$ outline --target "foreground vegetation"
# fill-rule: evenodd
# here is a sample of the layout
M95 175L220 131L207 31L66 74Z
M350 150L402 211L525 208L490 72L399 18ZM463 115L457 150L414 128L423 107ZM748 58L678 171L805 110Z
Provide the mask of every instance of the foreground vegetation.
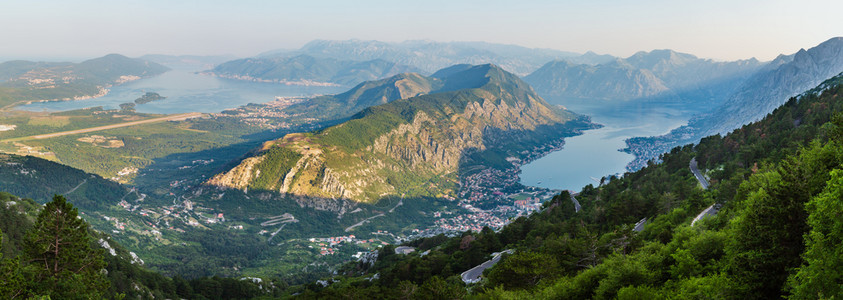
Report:
M22 299L48 297L55 299L122 299L127 298L239 299L278 295L278 283L253 279L244 280L231 278L210 277L188 280L179 277L169 278L143 268L144 262L102 233L91 230L86 222L80 218L77 209L62 196L57 195L42 208L30 199L22 199L7 193L0 192L0 204L6 208L0 211L0 296L5 299Z
M319 283L295 268L284 269L277 256L300 258L310 252L302 245L280 245L304 236L297 229L312 228L328 233L392 207L365 206L362 214L340 220L334 214L302 208L294 200L273 198L271 194L189 190L207 209L226 211L226 216L252 226L240 234L209 226L182 234L166 233L159 242L168 246L149 249L148 263L191 278L167 277L140 267L141 262L103 233L91 231L66 201L57 196L43 208L35 202L0 193L0 228L3 232L0 295L6 298L37 296L68 297L69 290L81 297L105 298L134 297L217 299L267 297L338 298L381 298L628 299L792 298L809 299L841 297L843 224L839 214L843 207L843 77L826 82L827 89L793 99L761 121L746 126L727 135L704 138L699 145L676 148L662 156L662 162L597 186L588 186L576 195L583 209L576 211L566 191L545 204L542 212L515 220L498 232L487 229L450 238L439 236L408 242L418 250L410 255L395 254L393 245L382 247L376 260L366 259L346 265ZM116 208L112 200L121 199L132 193L120 184L32 157L0 156L0 188L41 200L65 192L80 209L106 211L128 219L130 213ZM47 225L60 219L78 254L62 260L46 254ZM254 234L263 218L289 211L301 222L291 224L275 238L284 241L273 245L266 237ZM490 253L515 250L485 272L481 282L465 285L459 274L489 259ZM411 219L426 208L424 202L406 201L395 216ZM713 185L703 190L687 166L695 158ZM152 244L152 237L128 234L116 238L134 248ZM234 276L243 272L266 274L266 279L206 277L216 274ZM720 212L690 225L696 214L715 204ZM295 160L295 153L276 150L270 158L279 161ZM146 203L175 204L174 198L151 195ZM44 261L71 266L70 272L40 267ZM83 216L89 223L103 222L100 215ZM632 229L641 218L648 220L641 232ZM384 224L373 222L367 230ZM284 274L283 280L267 278ZM260 183L273 186L277 180ZM136 218L139 223L153 219Z
M301 287L303 298L433 298L448 299L464 297L518 299L693 299L778 298L783 296L798 299L836 298L842 296L843 263L840 259L843 221L839 216L843 199L843 86L839 77L826 83L832 87L821 93L817 91L789 101L762 121L745 126L724 137L714 136L704 139L699 145L676 148L662 157L663 162L623 176L599 187L587 186L577 196L583 210L575 212L567 192L547 203L542 213L516 220L498 232L466 233L456 238L439 237L410 243L420 249L407 257L383 248L375 264L361 263L350 264L326 286L313 284ZM490 253L514 248L514 254L506 255L495 267L485 270L483 281L465 287L458 274L487 259ZM714 184L707 191L699 187L687 165L696 157ZM690 226L691 219L711 204L723 206L718 213ZM648 219L642 232L635 232L632 225L642 218ZM376 273L379 280L370 280Z

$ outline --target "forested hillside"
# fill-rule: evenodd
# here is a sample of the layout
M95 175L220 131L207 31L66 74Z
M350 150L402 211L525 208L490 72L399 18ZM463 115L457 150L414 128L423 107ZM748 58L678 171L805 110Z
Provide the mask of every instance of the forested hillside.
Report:
M842 297L843 263L840 258L843 220L839 215L843 201L843 77L838 76L799 98L792 98L764 119L723 136L716 135L703 139L700 144L678 147L661 157L663 161L596 187L588 185L575 197L583 207L577 212L567 191L546 204L543 212L517 219L500 231L467 232L457 238L438 237L407 243L418 250L408 255L395 254L391 246L380 251L374 264L369 260L351 264L324 285L299 286L303 298L339 298L347 296L366 298L458 298L472 295L483 298L528 299L736 299L770 299L784 296L799 299ZM512 249L514 254L505 254L499 263L484 272L484 279L465 288L459 274L488 259L489 253ZM704 190L688 167L695 158L712 185ZM690 225L697 215L711 205L716 213ZM644 220L643 227L634 226Z
M0 278L0 297L7 299L23 299L47 296L53 299L150 299L173 298L198 299L240 299L271 295L281 291L276 288L277 282L265 282L259 279L244 280L232 278L200 278L188 281L179 277L169 278L144 268L144 261L115 242L106 234L91 229L85 221L77 217L77 209L62 196L56 196L43 207L32 200L0 192Z

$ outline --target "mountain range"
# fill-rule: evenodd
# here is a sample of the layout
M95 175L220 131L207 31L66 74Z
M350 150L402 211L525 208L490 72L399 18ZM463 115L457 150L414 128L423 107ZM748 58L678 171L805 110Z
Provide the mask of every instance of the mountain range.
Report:
M654 137L639 137L628 140L629 152L636 154L638 165L678 145L697 142L702 137L714 134L724 134L745 124L760 119L792 97L815 86L833 76L843 72L843 37L835 37L807 50L803 49L792 55L781 55L760 69L741 84L739 89L726 98L722 104L708 113L697 115L691 119L687 125L675 129L666 135Z
M576 53L547 49L540 49L528 48L520 46L479 42L439 42L423 40L406 41L398 43L392 43L370 40L313 40L297 50L269 51L258 56L263 57L292 56L302 54L318 57L323 57L361 61L380 59L414 67L428 74L449 66L457 64L479 64L492 63L510 72L520 75L528 74L549 61L556 59L565 59L574 60L579 63L601 63L613 58L607 55L599 55L592 52L582 55Z
M457 64L434 72L376 57L361 61L328 57L345 43L315 43L308 50L325 54L243 59L236 74L263 70L280 78L325 76L330 81L370 79L341 94L317 97L282 108L292 118L333 120L342 123L315 131L276 135L235 164L198 185L173 177L159 187L133 188L66 166L35 157L0 154L0 190L37 200L27 200L0 193L0 216L0 225L15 240L2 239L3 251L21 243L25 225L52 194L66 194L93 226L100 249L112 250L107 273L117 292L135 290L128 296L166 298L245 298L224 293L250 286L257 298L265 288L307 298L458 298L473 290L477 297L574 299L595 298L777 298L788 292L805 299L840 294L839 269L840 235L839 201L843 186L841 144L843 117L843 38L834 38L816 47L763 64L757 61L715 62L668 50L642 51L628 58L592 63L555 60L523 80L499 65ZM725 104L664 137L629 140L631 146L657 145L659 155L677 143L731 130L754 118L765 118L726 135L714 135L661 156L665 161L582 189L577 195L563 190L526 217L505 218L499 231L483 228L407 241L380 231L387 227L404 233L429 226L443 214L514 210L520 201L505 195L507 182L497 180L489 193L470 200L456 192L473 183L467 178L491 169L517 175L517 166L561 146L562 139L598 125L541 97L556 91L562 98L624 101L657 97ZM167 70L160 65L115 54L77 64L17 62L0 63L0 91L86 93L85 87L102 88ZM203 128L190 121L168 122L155 134L125 141L155 140L146 149L156 149L173 140L191 147L192 139L162 137L178 128L195 132L230 129L220 119L202 118ZM500 57L521 53L522 48L487 44L407 42L399 45L451 50L481 45ZM279 276L280 280L237 278L221 285L219 277L200 279L188 285L179 277L171 279L144 273L143 261L170 276ZM496 263L478 284L466 288L464 270ZM339 239L348 250L364 242L373 252L332 254ZM385 55L396 44L374 43L358 52ZM193 166L214 160L171 159L190 172L203 173ZM77 137L66 137L66 145L84 159ZM240 148L184 148L189 151L236 152ZM321 267L324 281L301 275ZM10 261L5 255L0 258L0 275L6 275ZM400 252L386 241L399 243L417 252ZM333 267L354 255L362 259L340 268ZM533 198L538 195L520 191L510 196ZM589 52L587 59L601 60L606 58Z
M574 114L547 103L522 80L497 66L488 65L458 65L438 71L431 77L409 74L358 86L357 90L368 85L375 85L379 91L371 95L376 101L389 103L367 108L346 122L317 132L289 134L281 139L265 143L256 155L245 159L236 167L209 180L209 185L227 188L269 190L309 197L349 199L360 202L375 202L386 195L417 196L455 195L460 177L469 165L490 165L488 160L503 161L509 157L521 157L521 152L575 133L592 125ZM348 99L357 93L353 90L338 97Z
M540 94L557 103L563 104L574 101L617 100L628 100L652 98L656 97L674 99L674 101L695 102L703 101L708 102L723 98L725 94L733 92L739 84L764 65L755 59L726 62L719 62L669 50L654 50L649 52L639 52L627 58L617 58L601 64L577 64L565 59L550 62L523 78Z
M382 79L399 73L412 72L430 74L440 69L457 64L495 64L510 72L523 75L533 71L546 62L558 59L585 64L597 64L615 59L609 55L601 55L591 52L581 55L576 53L545 49L533 49L519 46L476 42L454 42L408 41L397 43L389 43L377 41L353 40L336 41L324 40L315 40L296 50L280 50L265 52L255 57L230 61L221 64L205 73L228 78L292 84L333 84L345 86L353 86L364 81Z

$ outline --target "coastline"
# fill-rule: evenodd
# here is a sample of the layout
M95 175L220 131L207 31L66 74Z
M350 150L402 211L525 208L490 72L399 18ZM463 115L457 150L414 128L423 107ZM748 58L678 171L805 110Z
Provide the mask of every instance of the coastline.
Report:
M0 108L0 112L5 112L13 109L18 106L28 105L33 103L54 102L61 102L83 100L94 99L106 96L110 91L111 87L131 82L148 77L128 76L124 75L114 81L114 83L103 86L97 86L98 92L92 95L79 95L71 97L47 99L21 100L10 104ZM148 76L153 77L155 76Z
M276 83L291 86L306 86L329 87L341 87L342 85L334 83L305 80L292 81L279 79L276 80L272 79L268 79L258 78L246 75L233 75L219 74L214 72L206 71L196 72L198 74L220 78L226 79L248 81L252 82L267 83Z

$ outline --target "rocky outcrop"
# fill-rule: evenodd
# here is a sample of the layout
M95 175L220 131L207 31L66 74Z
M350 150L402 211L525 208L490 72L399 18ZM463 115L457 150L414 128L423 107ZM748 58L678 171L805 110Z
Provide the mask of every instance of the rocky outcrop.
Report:
M239 189L246 189L252 181L255 178L260 175L259 170L254 169L256 165L263 161L264 157L262 156L256 156L252 157L249 157L244 160L234 168L226 172L218 174L206 182L209 185ZM256 173L256 177L252 175Z

